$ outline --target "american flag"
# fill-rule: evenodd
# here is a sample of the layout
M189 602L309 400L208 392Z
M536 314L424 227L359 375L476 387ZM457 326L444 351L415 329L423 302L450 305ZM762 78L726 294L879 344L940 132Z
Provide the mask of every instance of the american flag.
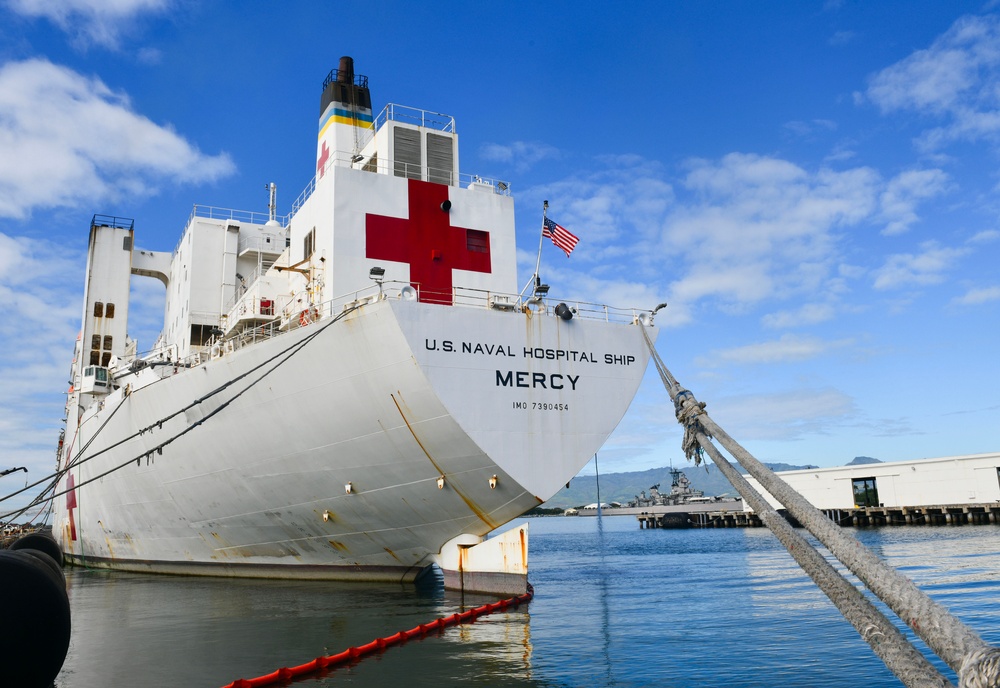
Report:
M580 239L576 236L547 217L544 219L542 231L543 236L549 237L556 246L565 252L568 258Z

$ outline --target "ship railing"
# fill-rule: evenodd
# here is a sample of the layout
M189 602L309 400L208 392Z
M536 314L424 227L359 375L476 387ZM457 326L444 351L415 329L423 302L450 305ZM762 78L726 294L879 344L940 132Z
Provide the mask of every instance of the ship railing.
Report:
M407 286L415 290L415 298L425 302L450 304L460 307L485 308L498 311L519 312L530 310L536 313L556 317L555 310L560 303L565 303L575 317L614 323L634 323L641 315L650 313L648 309L613 307L609 305L547 297L543 298L525 298L517 294L483 289L457 286L446 292L434 292L421 288L421 284L392 280L369 286L337 297L316 307L320 319L341 313L345 309L379 300L381 294L388 298L403 299L408 297Z
M373 129L377 130L389 121L402 122L448 133L456 133L455 120L452 116L418 108L389 103L380 113L373 118Z
M565 300L554 297L523 297L517 294L466 287L455 287L448 292L432 292L421 289L419 284L393 280L366 286L305 309L307 316L303 319L300 311L290 307L292 302L282 304L280 299L268 304L267 318L274 314L274 320L243 329L228 338L214 337L207 344L184 359L176 359L176 348L172 346L145 353L139 357L146 361L173 360L181 368L196 366L208 360L280 335L290 331L335 317L346 311L385 299L420 300L424 302L450 304L457 307L482 308L503 312L530 312L557 318L556 309L560 304L565 304L576 318L626 324L637 322L642 315L649 313L648 309L618 308L589 302ZM258 300L254 306L261 309L262 305Z
M223 306L223 313L230 313L237 303L245 298L248 292L253 292L257 287L258 278L268 269L262 265L258 265L238 282L234 293Z
M275 255L279 255L285 250L287 241L287 236L277 234L273 235L265 234L258 236L246 236L239 239L237 251L239 255L249 252L255 252L259 254Z
M313 177L294 202L288 218L293 217L313 193L318 179L333 167L346 167L374 173L428 181L452 186L453 185L507 196L511 196L511 184L507 181L475 174L455 173L451 168L438 168L389 159L359 156L347 151L337 151L332 153L319 173Z
M452 301L453 305L481 307L504 311L518 311L531 310L540 314L555 315L555 309L561 303L565 303L574 316L585 319L619 323L634 323L642 314L650 312L646 309L620 308L601 304L563 299L548 296L525 298L519 295L464 287L453 287L452 292ZM438 300L431 298L421 291L422 298L429 300Z
M224 208L195 204L185 226L189 227L195 218L202 218L220 220L229 220L235 223L257 225L265 225L270 219L269 213ZM287 227L291 215L276 215L276 220L283 228ZM178 241L173 252L176 253L187 232L185 232Z
M253 211L248 211L201 205L195 204L189 218L188 223L196 217L225 220L256 225L265 225L270 219L269 213ZM276 220L282 227L286 226L289 218L287 215L277 215Z

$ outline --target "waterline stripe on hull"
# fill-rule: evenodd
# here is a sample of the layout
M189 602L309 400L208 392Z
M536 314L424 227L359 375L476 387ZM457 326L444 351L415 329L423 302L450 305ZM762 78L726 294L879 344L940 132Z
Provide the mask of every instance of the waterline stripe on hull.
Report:
M430 566L401 566L313 565L301 564L291 565L269 564L191 562L179 562L127 559L115 559L68 554L64 556L66 565L139 573L237 578L382 582L411 583Z

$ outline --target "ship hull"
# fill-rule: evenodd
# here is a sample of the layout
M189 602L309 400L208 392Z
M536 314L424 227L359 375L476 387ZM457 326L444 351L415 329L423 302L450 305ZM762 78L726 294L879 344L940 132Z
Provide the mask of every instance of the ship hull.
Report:
M639 326L581 319L565 320L534 311L504 312L385 299L368 303L338 319L328 318L187 369L146 369L83 414L78 427L67 427L69 469L59 487L81 487L57 500L54 530L69 562L132 571L249 577L408 581L437 561L446 543L465 536L483 536L549 498L594 455L623 416L641 380L649 355Z

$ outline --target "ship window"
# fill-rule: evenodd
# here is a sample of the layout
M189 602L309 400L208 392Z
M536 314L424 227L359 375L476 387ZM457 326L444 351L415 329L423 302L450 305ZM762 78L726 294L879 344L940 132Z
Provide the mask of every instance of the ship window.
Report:
M315 226L305 237L303 243L303 258L309 258L314 253L315 247Z
M100 365L106 367L110 364L111 352L107 351L102 354Z
M106 307L105 317L110 318L114 318L115 304L109 302Z
M854 498L854 502L857 507L875 507L880 506L875 477L867 477L865 478L856 478L852 480Z
M113 338L109 335L105 335L103 339L103 350L112 350L112 344Z
M91 348L97 350L101 349L101 335L92 335L92 344Z
M467 232L467 249L472 252L485 253L489 253L489 236L487 232L478 230L469 229Z
M132 247L132 236L128 235L123 238L123 250L127 251L131 251Z
M94 317L103 317L104 313L103 308L103 302L94 302Z
M92 350L90 354L90 365L100 365L100 350Z

